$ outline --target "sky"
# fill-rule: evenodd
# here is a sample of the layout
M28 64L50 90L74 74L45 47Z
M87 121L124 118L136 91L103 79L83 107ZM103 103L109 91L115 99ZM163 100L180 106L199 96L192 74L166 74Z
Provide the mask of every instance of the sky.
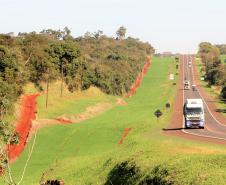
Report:
M225 21L226 15L226 0L0 0L0 33L41 31L48 28L55 29L62 29L66 26L72 30L72 35L76 37L83 35L86 31L93 32L101 29L106 35L115 36L116 31L121 25L127 28L127 36L131 36L150 43L153 45L157 52L170 51L176 53L193 53L197 52L198 44L203 41L207 41L216 44L226 43L226 25Z

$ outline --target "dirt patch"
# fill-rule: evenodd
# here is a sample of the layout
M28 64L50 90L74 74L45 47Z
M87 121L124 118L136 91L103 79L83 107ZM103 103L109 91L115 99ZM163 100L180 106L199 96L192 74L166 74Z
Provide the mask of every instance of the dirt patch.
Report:
M122 106L127 106L129 104L122 99L120 97L118 100L117 98L117 103L115 104Z
M32 128L31 133L30 135L34 134L37 130L43 127L59 124L67 124L78 123L83 121L94 117L98 115L111 108L113 104L109 103L99 103L95 105L88 107L87 108L83 113L75 115L69 115L65 114L55 119L38 119L32 122Z
M82 114L73 115L69 115L65 114L63 115L58 117L57 120L67 120L64 122L60 122L63 124L78 123L80 122L94 117L111 108L112 106L112 104L110 103L98 103L98 104L86 108L85 112L81 113Z

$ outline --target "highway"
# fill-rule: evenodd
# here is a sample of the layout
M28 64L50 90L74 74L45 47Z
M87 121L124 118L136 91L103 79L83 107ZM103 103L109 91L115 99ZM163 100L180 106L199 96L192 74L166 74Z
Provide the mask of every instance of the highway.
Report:
M216 139L221 140L225 140L226 142L226 125L216 119L207 104L206 101L201 95L199 88L196 88L195 92L191 87L190 90L184 90L183 88L183 105L187 98L199 98L203 99L204 104L205 120L205 128L203 129L185 129L184 122L184 116L182 119L182 127L181 131L186 134L202 137ZM181 65L180 65L183 69L181 70L183 74L183 80L181 80L181 84L186 79L190 81L191 86L193 85L197 85L195 80L194 79L194 66L195 58L191 55L181 55L180 58ZM190 67L189 66L189 62L191 62L192 63Z

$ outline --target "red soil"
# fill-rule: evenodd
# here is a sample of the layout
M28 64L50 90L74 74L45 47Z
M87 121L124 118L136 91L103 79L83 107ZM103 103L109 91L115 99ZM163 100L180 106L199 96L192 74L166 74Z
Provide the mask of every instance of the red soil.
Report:
M18 133L19 135L19 144L15 145L8 145L8 156L10 161L12 161L19 157L20 153L21 154L25 147L30 130L32 126L32 122L36 117L36 99L39 94L36 94L32 95L26 95L22 97L22 100L20 117L17 123L16 124L15 133Z
M146 74L149 67L151 63L150 59L148 58L143 68L141 73L139 74L138 75L133 86L131 87L130 91L126 96L126 98L128 98L135 94L137 89L140 85L145 74Z
M132 128L126 128L123 133L119 141L118 142L119 145L123 143L123 141L128 134L131 129Z

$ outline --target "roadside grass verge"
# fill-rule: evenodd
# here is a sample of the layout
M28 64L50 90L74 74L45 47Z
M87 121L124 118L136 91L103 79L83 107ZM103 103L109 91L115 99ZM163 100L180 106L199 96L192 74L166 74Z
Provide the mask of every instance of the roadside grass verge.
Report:
M215 100L215 104L216 106L219 110L226 110L226 105L224 101L223 101L219 98L220 94L220 89L213 86L211 88L206 81L202 81L200 80L201 85L202 85L205 90L205 92ZM203 75L201 69L202 69L202 65L201 60L200 58L196 58L195 63L196 66L198 70L199 80ZM222 111L222 113L225 117L226 116L226 112Z
M127 100L129 106L117 106L105 112L100 116L85 121L79 124L63 125L57 125L50 127L41 129L38 133L35 147L22 184L27 185L38 185L40 181L44 181L48 179L56 179L63 180L67 185L82 184L80 185L97 184L129 184L160 184L164 185L173 184L225 184L226 174L226 148L222 146L187 140L182 138L169 136L162 133L162 128L167 127L173 111L172 108L166 109L165 104L174 100L177 88L174 84L178 81L177 75L175 81L170 81L168 77L170 73L177 74L176 63L172 58L153 58L151 66L135 96ZM20 158L12 166L12 170L16 180L20 179L19 178L32 142L30 142ZM126 127L131 128L131 130L121 145L117 143ZM160 109L163 113L163 115L158 122L153 114L156 109Z

